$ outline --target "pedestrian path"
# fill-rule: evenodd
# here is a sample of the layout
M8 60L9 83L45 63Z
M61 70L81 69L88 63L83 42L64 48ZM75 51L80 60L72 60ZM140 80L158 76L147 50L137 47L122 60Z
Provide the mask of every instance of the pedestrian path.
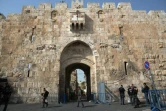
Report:
M92 102L84 102L85 107L83 109L80 104L80 107L77 107L77 102L69 102L71 103L63 104L57 104L59 103L52 104L48 104L50 105L46 108L42 108L42 104L9 104L8 109L7 107L7 111L150 111L150 106L144 105L140 105L140 108L133 108L135 107L130 104L122 105L116 102L110 104L112 105L104 104L95 104ZM0 107L0 111L2 111L2 110L4 106L2 104Z

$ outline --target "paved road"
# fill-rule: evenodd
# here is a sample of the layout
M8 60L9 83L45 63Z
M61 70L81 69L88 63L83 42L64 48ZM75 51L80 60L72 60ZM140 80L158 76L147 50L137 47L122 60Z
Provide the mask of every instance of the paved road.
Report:
M77 102L69 102L71 103L63 104L48 104L50 105L46 108L42 108L42 105L40 104L9 104L7 111L150 111L150 106L144 105L140 105L140 108L132 108L134 107L130 105L132 104L120 105L119 103L115 102L110 104L112 105L104 104L95 104L91 102L84 102L85 107L84 108L80 107L75 107L77 106ZM0 111L2 111L2 110L4 106L1 106L0 109Z

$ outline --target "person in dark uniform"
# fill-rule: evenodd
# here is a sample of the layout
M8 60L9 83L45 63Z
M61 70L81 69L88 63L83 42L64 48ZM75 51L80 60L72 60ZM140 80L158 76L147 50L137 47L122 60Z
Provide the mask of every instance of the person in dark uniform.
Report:
M43 103L43 108L45 107L45 103L47 108L48 106L48 102L47 98L49 94L49 92L44 88Z
M149 88L146 83L143 83L144 87L143 86L142 91L144 94L146 102L146 104L149 104L148 94Z
M84 105L82 101L82 95L83 97L82 91L80 87L78 87L78 93L77 91L78 95L78 103L77 107L79 107L79 103L81 102L82 103L82 107L84 107Z
M3 111L6 111L8 104L12 91L12 87L8 85L10 84L6 83L4 88L3 95L3 101L5 105Z
M125 92L125 88L124 90L123 85L121 85L121 87L119 89L121 102L121 105L124 105Z
M132 89L130 85L128 87L128 93L130 100L131 105L133 102L132 93Z
M134 99L133 97L134 101L134 106L135 104L134 108L139 108L140 102L137 95L138 94L138 90L137 87L134 87L133 91L133 95Z
M2 84L0 84L0 106L1 106L3 99L3 92L4 88Z

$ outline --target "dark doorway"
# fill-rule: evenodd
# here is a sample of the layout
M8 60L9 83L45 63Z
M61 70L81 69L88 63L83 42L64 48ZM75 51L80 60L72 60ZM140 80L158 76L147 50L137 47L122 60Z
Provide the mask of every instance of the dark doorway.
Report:
M88 100L90 100L91 91L90 72L90 67L88 65L81 63L76 63L72 64L67 67L66 68L66 73L65 77L66 75L65 86L65 92L67 96L67 101L69 102L71 100L77 100L77 88L80 87L81 87L79 83L81 81L77 81L79 80L78 76L79 76L78 68L80 71L81 69L83 73L84 72L86 85L86 89L84 89L85 98L83 99ZM71 96L72 94L72 98Z

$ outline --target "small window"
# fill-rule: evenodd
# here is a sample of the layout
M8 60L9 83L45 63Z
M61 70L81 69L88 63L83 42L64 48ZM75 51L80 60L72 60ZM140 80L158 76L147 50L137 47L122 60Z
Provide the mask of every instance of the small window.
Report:
M74 23L72 23L72 30L74 30Z
M28 78L30 74L30 70L28 70L28 74L27 76Z
M77 22L76 24L76 28L78 31L79 27L79 24Z
M120 35L123 35L123 26L121 26L120 28L119 26Z
M83 30L83 23L81 23L81 30Z
M124 61L125 71L126 76L127 74L127 64L129 63L125 62Z

